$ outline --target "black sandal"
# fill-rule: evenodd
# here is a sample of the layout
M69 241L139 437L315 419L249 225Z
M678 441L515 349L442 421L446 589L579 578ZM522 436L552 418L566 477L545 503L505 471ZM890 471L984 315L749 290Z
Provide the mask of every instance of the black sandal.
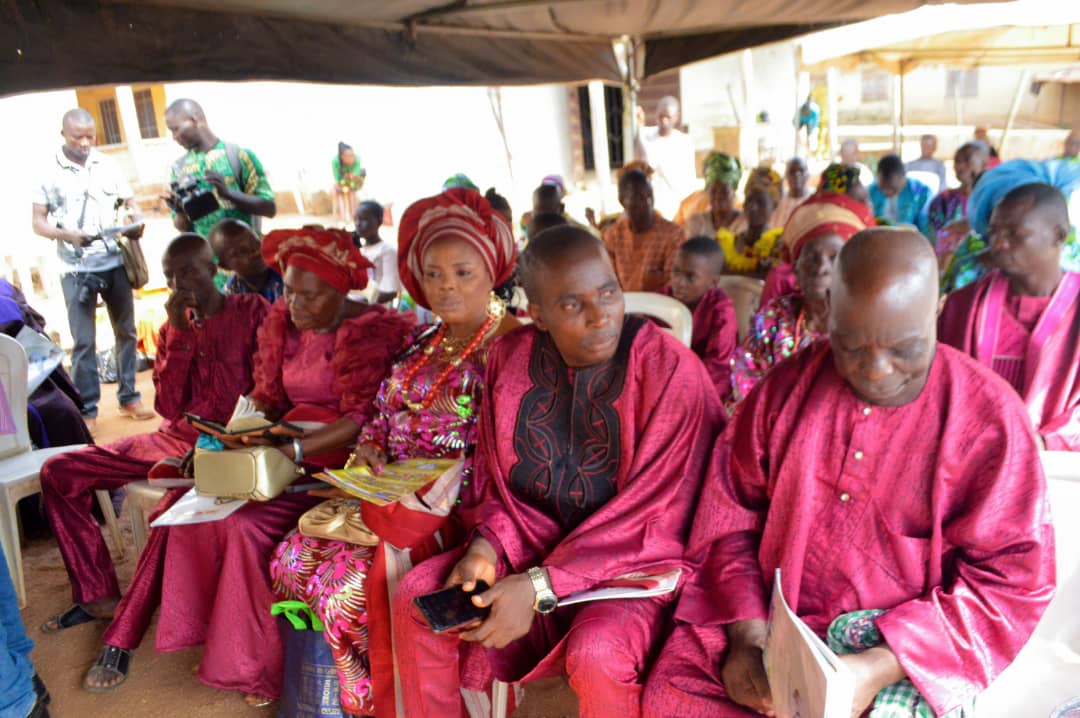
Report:
M54 616L40 626L40 630L45 633L55 633L70 628L87 623L102 620L110 620L104 617L99 617L90 613L80 604L74 604L63 612Z
M89 670L83 682L84 689L90 692L101 693L110 692L125 682L129 671L131 651L106 644L102 648L94 664ZM119 681L107 686L94 685L90 683L90 675L99 669L106 674L107 678L120 677Z

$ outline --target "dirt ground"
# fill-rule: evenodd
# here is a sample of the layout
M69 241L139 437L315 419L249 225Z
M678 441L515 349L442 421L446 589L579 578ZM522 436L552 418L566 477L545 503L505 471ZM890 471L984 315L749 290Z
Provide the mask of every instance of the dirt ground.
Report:
M156 652L153 646L153 628L134 655L128 681L116 691L106 694L92 694L81 689L82 678L96 655L106 623L90 623L47 636L37 628L52 615L70 605L70 585L54 539L45 536L27 539L23 546L24 571L28 590L28 604L21 614L35 644L33 662L53 696L50 712L56 718L124 718L136 716L183 716L187 718L219 718L227 716L276 717L277 706L256 710L245 705L240 694L211 689L198 681L194 673L202 652L196 649L167 654ZM577 713L574 696L563 680L541 681L526 687L526 698L515 718L573 718ZM125 435L153 430L159 421L135 422L117 415L114 385L104 385L98 425L97 443L105 443ZM125 512L120 516L125 554L122 560L106 534L122 586L128 581L135 566L129 521ZM147 405L153 404L153 387L149 370L138 375L137 384Z

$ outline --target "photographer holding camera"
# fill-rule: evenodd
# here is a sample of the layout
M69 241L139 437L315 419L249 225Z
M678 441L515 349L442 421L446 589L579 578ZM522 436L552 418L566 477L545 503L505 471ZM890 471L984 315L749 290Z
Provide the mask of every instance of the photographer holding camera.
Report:
M121 414L137 420L151 419L155 413L142 405L140 393L135 389L136 335L132 289L116 238L121 233L135 240L142 234L141 216L133 201L133 193L112 159L96 150L96 127L92 116L85 109L73 109L63 116L61 134L65 142L49 163L43 179L34 189L32 227L36 234L57 241L57 255L65 267L61 279L74 346L72 354L72 377L84 403L84 417L91 432L95 432L100 390L96 352L96 307L99 294L105 302L113 326L119 379L118 398Z
M171 172L171 193L163 198L173 213L174 224L179 231L193 231L206 238L215 224L225 218L239 219L258 230L260 217L273 217L276 212L274 195L261 164L253 152L220 140L210 129L200 105L191 99L179 99L168 106L165 116L166 125L174 140L188 152L173 165Z

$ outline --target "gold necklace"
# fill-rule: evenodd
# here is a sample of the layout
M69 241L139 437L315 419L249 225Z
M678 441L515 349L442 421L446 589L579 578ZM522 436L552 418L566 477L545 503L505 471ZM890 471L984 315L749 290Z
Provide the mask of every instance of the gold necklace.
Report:
M420 402L413 402L406 397L414 378L420 370L431 358L437 345L442 346L448 357L454 353L445 350L446 339L450 338L443 325L441 330L442 338L434 340L424 351L416 363L409 369L399 388L407 408L415 412L428 408L443 384L448 381L451 372L492 337L496 332L506 311L506 303L492 292L487 308L487 317L476 334L465 342L460 354L450 359L426 392Z

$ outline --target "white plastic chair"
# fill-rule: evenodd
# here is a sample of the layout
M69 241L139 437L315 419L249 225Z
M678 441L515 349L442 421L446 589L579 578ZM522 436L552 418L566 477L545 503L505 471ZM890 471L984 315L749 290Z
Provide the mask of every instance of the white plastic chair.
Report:
M750 277L734 275L725 275L720 278L719 287L730 297L734 305L738 326L738 338L741 343L749 331L751 319L759 307L764 285L762 280Z
M14 419L16 430L14 434L0 434L0 538L21 608L26 604L25 584L23 575L17 507L18 500L41 492L39 474L42 465L48 458L80 448L85 445L72 445L33 450L31 446L26 419L28 363L24 349L16 340L4 334L0 334L0 379ZM123 556L123 548L114 510L108 491L97 491L96 495L109 528L116 550Z
M1080 617L1075 608L1080 602L1080 452L1041 452L1055 532L1057 572L1057 592L1029 641L1009 667L978 697L976 706L979 717L1002 718L1020 716L1045 717L1053 715L1055 707L1080 696Z
M693 319L689 310L679 301L667 296L650 292L625 292L624 296L625 300L625 313L630 314L641 314L658 319L667 325L667 331L686 346L690 346L693 329L692 323Z

